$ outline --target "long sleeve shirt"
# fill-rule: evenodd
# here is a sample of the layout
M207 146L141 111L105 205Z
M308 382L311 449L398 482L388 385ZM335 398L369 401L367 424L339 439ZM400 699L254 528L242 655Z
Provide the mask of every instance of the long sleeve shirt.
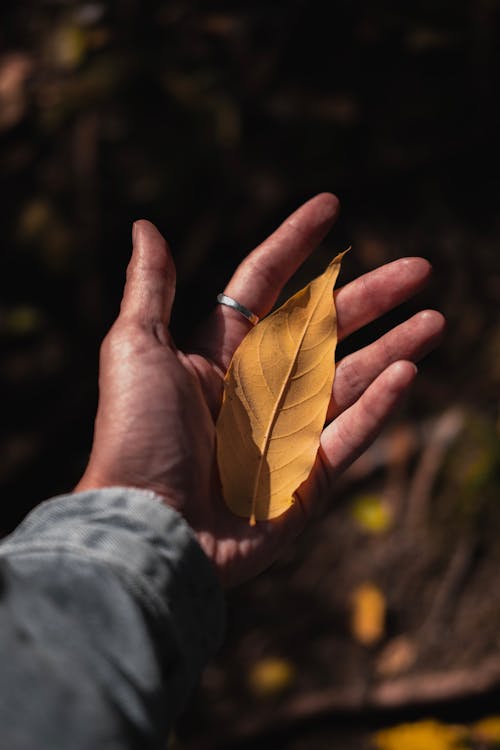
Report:
M192 531L179 514L164 505L154 493L125 488L112 488L58 497L40 504L0 546L0 746L14 750L163 750L170 726L189 695L205 663L220 645L224 624L224 600L211 564L198 544Z

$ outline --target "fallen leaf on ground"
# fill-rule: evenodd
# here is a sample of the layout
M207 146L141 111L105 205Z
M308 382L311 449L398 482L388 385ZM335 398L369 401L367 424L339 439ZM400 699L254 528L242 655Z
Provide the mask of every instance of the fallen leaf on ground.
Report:
M473 735L483 742L487 742L492 743L496 746L500 745L500 716L491 716L482 719L474 724L472 727L472 731Z
M286 659L274 657L269 657L257 661L252 667L248 677L248 681L251 691L256 695L263 697L267 697L281 693L293 683L295 679L296 673L294 665Z
M392 512L383 498L377 495L363 495L356 498L353 502L351 508L351 515L361 529L369 533L376 534L380 534L385 532L391 527L393 520Z
M432 720L425 720L419 722L404 724L377 732L374 736L375 747L379 750L467 750L467 732L464 727L443 724Z
M354 637L364 646L371 646L378 642L383 636L385 629L386 607L386 600L384 594L377 586L372 583L363 583L354 590L351 595L351 630Z

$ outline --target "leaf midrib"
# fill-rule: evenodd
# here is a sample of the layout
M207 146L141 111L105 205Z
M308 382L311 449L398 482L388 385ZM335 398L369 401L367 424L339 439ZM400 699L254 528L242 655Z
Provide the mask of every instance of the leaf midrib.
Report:
M291 373L296 362L300 348L307 331L310 321L321 301L324 289L329 283L330 274L328 274L321 292L318 296L317 302L313 307L308 317L306 318L296 350L282 384L271 419L270 418L269 426L264 434L264 444L261 453L256 474L252 496L252 502L250 522L255 522L255 516L257 492L264 460L267 455L273 428L277 418L281 404L283 400L288 382L289 382Z

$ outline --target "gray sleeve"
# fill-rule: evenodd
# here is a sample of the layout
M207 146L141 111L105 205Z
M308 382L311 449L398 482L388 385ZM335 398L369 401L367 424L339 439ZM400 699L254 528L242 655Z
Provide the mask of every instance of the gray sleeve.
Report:
M0 546L0 724L3 743L12 750L56 748L117 750L162 748L173 719L183 706L204 665L221 643L224 624L224 601L213 569L185 521L152 493L132 489L112 488L58 497L39 505Z

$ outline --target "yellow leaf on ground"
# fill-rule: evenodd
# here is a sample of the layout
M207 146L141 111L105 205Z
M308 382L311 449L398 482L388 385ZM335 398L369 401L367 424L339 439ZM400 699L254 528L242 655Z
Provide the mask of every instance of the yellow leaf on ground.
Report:
M87 41L85 31L76 25L64 25L55 28L48 42L48 54L51 62L61 68L68 69L73 69L79 66L84 58L87 50Z
M378 642L384 634L385 628L386 606L386 600L382 591L372 583L364 583L357 587L351 594L351 629L354 636L360 643L366 646L371 646Z
M391 527L393 519L392 513L390 509L381 497L377 495L363 495L356 498L351 507L351 514L359 527L364 531L375 534L380 534L386 531Z
M265 658L258 661L252 666L248 677L248 681L250 688L255 695L266 697L278 694L282 692L294 682L296 674L294 665L286 659L273 657L274 658Z
M377 750L467 750L467 732L465 727L445 725L432 720L426 720L419 722L404 724L377 732L374 736L374 743Z
M486 742L495 743L495 746L500 745L500 716L493 716L484 718L477 722L472 727L472 733L482 742Z
M315 460L331 394L335 368L334 354L337 340L336 313L332 293L344 253L340 253L330 264L324 273L288 300L283 306L252 329L235 352L226 377L223 403L217 424L217 454L224 499L229 508L237 515L249 518L251 523L279 516L290 507L296 490L308 476Z
M41 327L43 319L41 312L35 307L24 305L19 305L8 310L2 315L0 312L0 332L4 331L10 334L21 336L35 332Z

